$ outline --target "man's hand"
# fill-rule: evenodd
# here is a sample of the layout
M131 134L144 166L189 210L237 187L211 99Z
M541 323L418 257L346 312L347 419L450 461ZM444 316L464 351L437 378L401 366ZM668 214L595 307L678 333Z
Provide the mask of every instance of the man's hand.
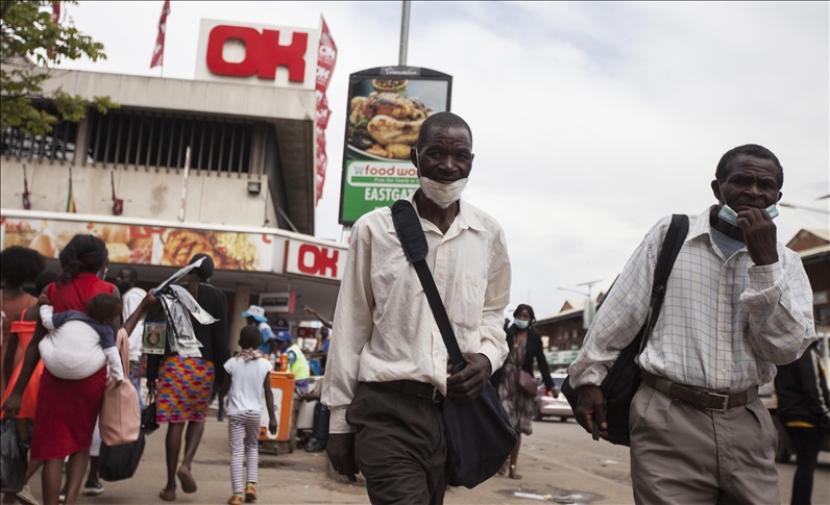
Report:
M272 435L276 435L278 427L278 424L276 418L272 417L271 417L269 421L269 431Z
M326 449L327 453L335 471L340 474L346 476L350 481L355 482L358 470L355 458L355 435L351 433L343 434L330 434L327 442Z
M754 208L737 213L737 226L741 228L747 249L755 265L768 265L778 262L777 241L777 233L776 226L765 210Z
M156 380L154 379L147 379L146 384L148 391L149 396L154 396L156 392Z
M477 398L482 392L486 383L490 376L491 372L491 365L489 360L484 354L470 353L465 353L463 356L467 364L464 369L456 373L451 373L451 365L447 366L450 374L447 380L447 398L454 400L469 400Z
M12 393L7 399L2 407L4 412L5 418L12 419L16 417L21 407L22 401L22 395L17 393Z
M593 428L595 422L598 429L598 435L603 438L608 438L608 428L606 419L605 404L604 396L600 387L591 385L577 388L578 398L577 406L574 413L577 420L582 427L586 429L589 433L593 433Z

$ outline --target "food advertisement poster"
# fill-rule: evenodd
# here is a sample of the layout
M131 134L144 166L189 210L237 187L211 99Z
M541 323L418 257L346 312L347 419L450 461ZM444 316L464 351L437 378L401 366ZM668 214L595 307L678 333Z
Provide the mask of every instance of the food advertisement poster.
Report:
M3 217L2 222L2 248L18 245L32 248L49 258L57 258L60 251L74 235L79 233L96 235L107 243L110 263L121 263L170 266L178 267L185 266L191 257L199 252L212 256L217 270L272 271L274 264L274 244L270 236L261 234L208 230L186 229L120 224Z
M420 128L426 118L433 113L450 110L452 76L431 70L412 67L381 67L350 74L340 205L340 223L349 227L364 214L376 208L390 205L399 199L409 197L417 188L417 170L410 161L410 152L417 140Z

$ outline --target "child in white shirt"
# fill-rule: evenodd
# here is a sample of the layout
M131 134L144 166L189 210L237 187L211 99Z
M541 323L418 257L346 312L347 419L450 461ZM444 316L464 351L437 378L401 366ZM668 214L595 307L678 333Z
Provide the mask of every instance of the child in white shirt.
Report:
M258 442L262 409L262 398L264 390L265 404L269 417L269 431L274 435L277 430L273 395L270 384L271 365L258 350L260 342L260 333L256 326L247 325L241 330L239 341L240 353L226 362L224 367L228 374L221 390L228 400L227 412L229 423L229 446L231 455L230 470L233 494L227 502L231 505L241 505L243 501L252 502L256 500L256 484L258 480ZM247 476L243 490L243 460L247 455Z

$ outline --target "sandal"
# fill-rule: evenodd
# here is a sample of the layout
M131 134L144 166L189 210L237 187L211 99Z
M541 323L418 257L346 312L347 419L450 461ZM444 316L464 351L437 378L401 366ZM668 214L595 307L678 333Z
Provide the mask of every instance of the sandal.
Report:
M242 505L244 502L244 498L242 494L238 494L234 493L228 500L228 505Z
M182 465L177 472L177 477L179 478L183 492L188 494L197 492L197 484L191 473L190 469Z
M248 482L246 485L244 494L246 503L253 503L257 501L257 496L256 483L252 482Z
M517 473L516 472L516 465L510 465L509 468L509 475L508 475L510 479L518 480L522 480L522 476Z
M164 501L171 502L176 500L176 488L171 489L165 488L159 493L159 497Z

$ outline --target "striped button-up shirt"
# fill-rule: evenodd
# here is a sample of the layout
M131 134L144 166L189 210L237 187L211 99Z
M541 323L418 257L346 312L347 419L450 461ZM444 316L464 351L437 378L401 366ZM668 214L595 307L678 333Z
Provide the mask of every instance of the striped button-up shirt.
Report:
M664 304L645 349L637 360L643 370L678 383L715 390L736 392L773 380L777 364L786 364L798 358L815 336L811 287L798 254L778 243L778 262L769 265L755 266L745 246L726 259L712 240L709 220L710 208L700 215L690 217L690 229L669 278ZM656 261L670 221L668 216L653 227L628 261L587 333L582 351L569 370L574 385L600 385L620 351L632 341L647 318Z
M446 392L448 354L415 270L405 257L396 233L389 207L376 210L359 219L352 231L347 263L338 298L322 393L322 402L331 408L330 433L345 433L351 430L345 419L345 411L353 399L358 382L380 382L408 380L432 384L442 393ZM511 274L505 239L501 226L490 216L462 200L459 213L445 235L431 221L421 218L429 250L426 260L445 305L462 352L483 354L488 358L494 371L500 368L508 353L503 324L503 313L509 299Z

